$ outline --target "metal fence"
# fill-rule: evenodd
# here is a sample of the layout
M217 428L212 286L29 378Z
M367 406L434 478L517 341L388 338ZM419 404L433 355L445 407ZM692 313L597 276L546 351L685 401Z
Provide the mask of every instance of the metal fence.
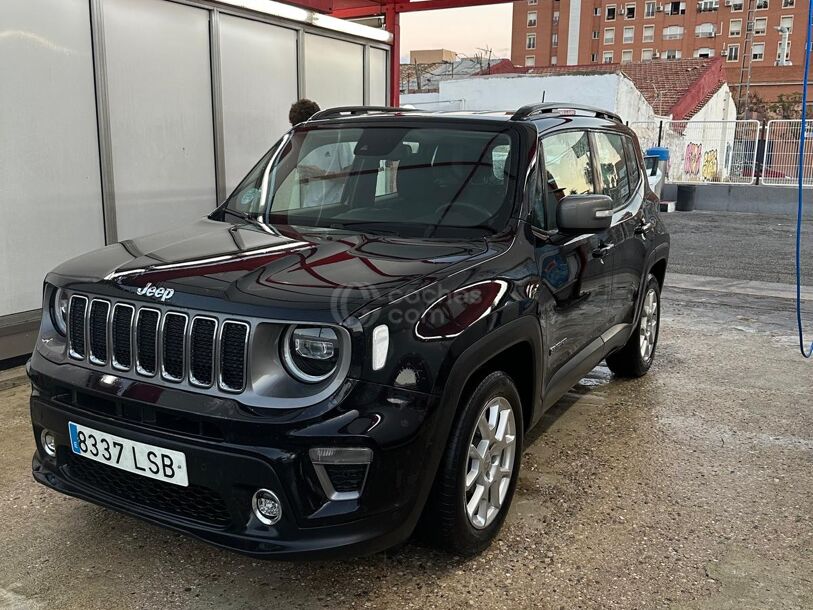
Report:
M807 186L813 186L813 125L808 123L806 129L806 142L804 158L800 166L799 158L801 131L801 120L772 120L767 123L764 141L764 151L761 172L761 182L767 185L790 186L796 186L798 182L800 167L802 172L803 184Z
M680 121L664 120L647 122L633 122L628 125L636 132L643 148L658 146L668 148L671 153L667 179L671 183L690 183L752 184L755 180L758 142L761 126L758 120L706 121Z

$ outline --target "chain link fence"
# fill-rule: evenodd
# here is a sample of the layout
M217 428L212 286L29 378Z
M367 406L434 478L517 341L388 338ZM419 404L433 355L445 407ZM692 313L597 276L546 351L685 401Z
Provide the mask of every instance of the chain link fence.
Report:
M664 120L647 122L633 122L628 125L636 132L644 149L656 146L667 148L670 152L670 161L667 178L668 182L682 184L717 183L726 184L751 184L755 182L758 144L761 126L758 120L706 121L680 121Z

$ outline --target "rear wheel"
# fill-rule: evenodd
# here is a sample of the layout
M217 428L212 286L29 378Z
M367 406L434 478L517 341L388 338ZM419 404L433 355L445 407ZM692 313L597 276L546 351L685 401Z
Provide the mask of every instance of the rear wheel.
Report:
M650 274L647 283L643 299L642 309L637 327L623 348L607 357L606 362L611 371L621 377L640 377L647 373L653 362L659 333L660 311L660 285L656 277Z
M422 530L427 541L445 550L461 555L473 555L485 549L500 530L511 503L519 470L523 433L522 411L518 392L510 376L498 371L490 374L480 382L459 413L437 475L433 490L422 517Z

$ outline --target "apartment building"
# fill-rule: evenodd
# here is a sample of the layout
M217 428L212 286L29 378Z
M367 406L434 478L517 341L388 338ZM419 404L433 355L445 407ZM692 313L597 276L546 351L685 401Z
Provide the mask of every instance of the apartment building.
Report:
M803 0L713 0L664 2L656 0L641 0L622 2L604 2L593 0L521 0L514 3L512 31L512 61L519 66L578 65L648 61L723 56L728 79L736 91L744 67L751 65L751 90L766 99L775 99L777 94L801 90L807 5ZM754 29L750 49L747 39L748 28ZM783 43L781 28L788 30L788 39Z

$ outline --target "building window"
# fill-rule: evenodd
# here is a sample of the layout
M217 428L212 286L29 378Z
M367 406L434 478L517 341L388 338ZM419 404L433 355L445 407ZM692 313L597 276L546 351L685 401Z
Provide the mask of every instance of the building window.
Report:
M737 37L741 36L742 26L742 19L734 19L729 21L729 37Z
M634 19L635 17L636 9L636 5L634 4L628 4L627 6L626 4L625 14L625 18L628 19Z
M635 28L634 27L624 27L623 34L623 43L627 44L634 42L634 32Z
M790 59L791 41L787 41L787 46L785 50L784 61L782 55L782 50L783 46L781 40L778 44L777 49L776 61L777 65L790 65Z
M787 28L788 33L792 33L793 29L793 16L782 16L780 20L780 28Z
M615 40L615 28L606 28L604 31L604 44L614 44Z
M669 2L664 5L664 12L668 15L684 15L686 11L686 2Z
M643 27L642 42L650 42L654 41L655 33L655 25L647 25Z
M613 63L613 52L611 51L607 51L603 52L603 63L605 64L609 64Z
M757 18L754 22L754 35L765 35L767 30L767 18Z
M621 63L631 63L633 60L633 51L631 50L623 50L622 52L621 59Z
M783 8L791 8L795 6L795 0L783 0Z
M535 66L535 56L526 56L525 59L525 66L527 67L531 67Z
M616 17L616 9L615 5L611 5L606 8L606 21L614 21Z
M702 47L704 48L699 48L695 50L693 56L696 58L709 58L714 57L715 53L713 49Z
M731 62L735 62L739 60L739 54L740 46L741 45L737 44L727 46L726 55L727 61Z
M591 61L592 63L596 63L597 61L597 53L591 53Z
M537 23L537 12L535 11L530 11L528 12L527 21L527 27L536 27Z
M651 49L642 49L641 54L641 61L649 61L653 59L653 50Z
M769 0L756 0L756 9L759 10L767 10L769 7Z
M679 50L671 49L666 51L666 59L670 60L679 59L683 56L681 50Z
M539 0L528 0L528 5L537 5L538 1Z
M595 40L599 39L599 31L593 31L592 34L592 38Z
M645 12L644 14L645 18L651 18L655 17L656 11L657 3L653 1L646 1L645 4Z
M677 40L683 38L684 28L681 26L673 25L663 29L663 40Z
M707 22L697 25L695 29L695 34L697 38L712 38L716 35L716 31L715 24Z
M555 55L551 57L551 65L557 65L558 63L558 56L555 56Z
M741 0L733 0L731 4L731 8L732 12L741 12L743 9L743 1Z
M764 58L765 43L755 43L752 47L752 60L757 61L762 61Z
M551 43L552 43L552 47L558 47L558 33L553 33Z
M594 16L599 17L601 16L601 8L599 7L595 7L594 10Z
M526 49L527 49L531 50L536 49L536 34L527 34L526 37Z
M557 25L560 19L560 12L558 11L554 11L553 14L553 23Z
M701 0L698 4L698 12L704 12L715 11L719 9L719 4L718 0Z

